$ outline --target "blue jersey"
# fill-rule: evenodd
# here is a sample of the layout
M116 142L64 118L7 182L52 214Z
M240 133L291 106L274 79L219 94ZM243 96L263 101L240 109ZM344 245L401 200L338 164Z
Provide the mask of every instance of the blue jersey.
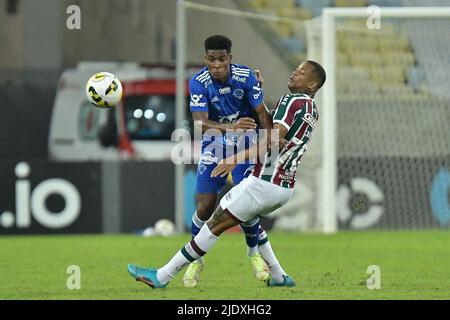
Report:
M212 79L210 75L207 67L205 67L192 77L189 82L190 98L190 108L191 112L208 112L208 119L214 121L221 123L231 123L236 122L239 118L252 116L252 109L263 103L264 97L263 92L251 69L245 66L235 64L231 64L228 78L225 83L220 83ZM217 164L226 154L227 150L233 150L233 153L238 151L236 149L248 147L249 140L242 144L240 143L241 139L236 135L231 134L223 135L220 141L213 140L208 134L202 134L202 154L197 171L197 193L218 193L226 182L226 177L218 177L212 178L210 174ZM245 163L243 164L238 164L232 173L234 183L237 184L249 173L250 164Z
M264 95L261 87L251 69L245 66L231 63L229 77L225 83L221 83L214 80L210 75L207 67L205 67L192 77L189 82L190 98L190 108L191 112L208 112L208 119L214 121L221 123L232 123L243 117L252 117L251 111L259 105L263 103Z

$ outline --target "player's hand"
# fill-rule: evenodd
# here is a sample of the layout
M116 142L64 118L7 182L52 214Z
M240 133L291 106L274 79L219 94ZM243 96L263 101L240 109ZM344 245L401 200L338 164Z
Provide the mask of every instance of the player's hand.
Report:
M233 130L240 129L248 130L249 129L256 129L257 125L254 119L248 117L245 117L241 118L231 125L231 127Z
M258 69L253 70L255 71L255 76L257 80L260 84L261 88L262 86L264 81L262 77L261 71Z
M236 166L234 159L228 158L227 159L221 160L211 173L211 177L219 177L217 176L223 177L227 176Z
M281 150L289 141L284 138L280 138L279 143L279 149Z

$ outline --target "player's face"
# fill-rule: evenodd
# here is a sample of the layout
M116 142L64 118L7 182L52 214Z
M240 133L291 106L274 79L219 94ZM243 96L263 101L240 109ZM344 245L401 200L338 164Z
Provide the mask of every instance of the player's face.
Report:
M288 87L291 92L295 92L300 91L308 93L312 93L316 85L316 81L313 74L314 70L314 66L305 61L298 66L296 70L294 70L289 78L288 83Z
M214 79L221 82L225 82L227 80L231 62L231 54L227 53L226 50L207 50L205 57L205 62L208 68L209 72Z

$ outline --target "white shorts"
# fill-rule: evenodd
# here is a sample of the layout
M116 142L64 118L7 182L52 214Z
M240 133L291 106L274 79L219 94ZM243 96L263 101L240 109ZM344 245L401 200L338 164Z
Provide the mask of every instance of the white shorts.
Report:
M257 216L264 216L284 205L292 196L294 191L292 188L285 188L274 184L251 175L229 191L221 200L220 205L224 211L228 210L229 213L237 220L244 222L249 220Z

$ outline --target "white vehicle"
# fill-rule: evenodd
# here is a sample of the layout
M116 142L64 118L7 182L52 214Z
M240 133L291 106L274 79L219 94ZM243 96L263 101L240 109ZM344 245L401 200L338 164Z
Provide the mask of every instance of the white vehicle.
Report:
M59 81L51 118L48 146L50 159L58 161L88 161L121 159L125 156L136 155L140 158L147 160L163 160L170 159L171 150L175 143L170 141L175 125L175 69L165 67L145 67L136 63L126 62L80 62L76 69L65 70ZM93 107L89 102L85 93L86 81L94 74L100 71L107 71L116 75L121 81L123 88L123 99L116 107L108 109L101 109ZM187 78L196 70L186 70ZM186 127L191 126L191 121L186 121Z

